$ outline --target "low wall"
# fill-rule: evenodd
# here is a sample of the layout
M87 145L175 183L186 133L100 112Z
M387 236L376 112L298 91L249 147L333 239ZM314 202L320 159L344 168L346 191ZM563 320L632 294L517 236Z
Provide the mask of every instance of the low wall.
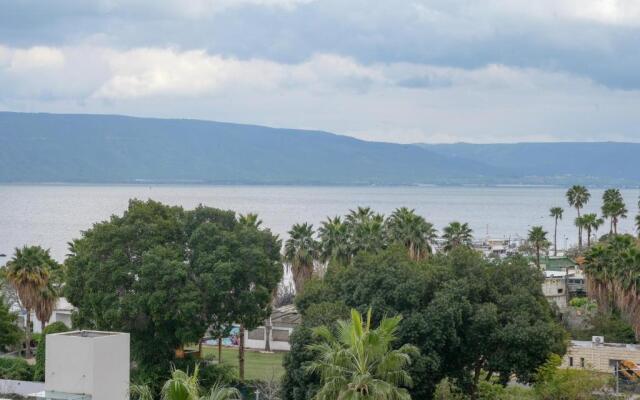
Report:
M27 395L39 392L44 391L44 382L19 381L15 380L8 380L0 379L0 394L12 394Z

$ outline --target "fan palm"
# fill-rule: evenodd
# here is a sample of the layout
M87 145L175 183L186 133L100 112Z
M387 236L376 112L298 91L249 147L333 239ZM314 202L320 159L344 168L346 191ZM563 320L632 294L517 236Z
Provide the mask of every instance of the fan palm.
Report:
M406 370L411 362L411 355L418 352L412 345L404 345L399 349L393 350L401 317L384 318L377 329L372 329L370 309L364 322L362 316L355 310L351 310L351 321L338 321L337 326L337 335L333 334L332 330L325 326L316 328L314 332L322 341L309 347L316 355L315 360L310 363L307 369L320 375L321 386L314 399L319 400L352 399L391 400L407 400L411 398L406 388L412 385L412 379Z
M598 217L595 213L590 213L582 216L581 221L582 226L587 229L587 246L590 247L591 245L591 235L592 231L597 231L602 224L605 223L603 219Z
M250 227L259 228L262 223L262 220L260 220L258 214L254 213L249 213L245 214L240 214L238 218L238 222L243 225Z
M539 270L541 266L540 261L540 254L541 250L547 246L548 242L546 237L547 233L541 226L535 226L531 228L528 234L528 240L535 249L536 253L536 264Z
M456 247L461 246L471 246L473 238L472 231L469 227L467 223L462 223L454 221L444 228L442 237L445 241L444 248L445 251L449 251Z
M348 263L350 258L349 237L348 226L337 216L323 221L318 231L318 235L320 240L320 257L323 262L327 262L334 261L344 265Z
M284 258L289 264L292 272L295 289L297 293L301 293L306 282L312 277L314 269L314 262L318 259L319 253L318 244L314 238L314 230L311 224L303 223L305 224L295 224L289 232L289 239L285 242L284 251Z
M578 218L580 218L580 209L584 207L588 202L590 198L590 193L586 187L581 185L575 185L567 190L566 197L569 205L576 208ZM578 247L581 248L582 246L582 227L580 224L578 227Z
M40 320L41 324L41 330L44 331L45 326L49 321L59 297L57 290L53 286L50 280L40 291L39 297L35 305L35 311L36 317Z
M241 400L241 395L237 389L223 386L217 383L204 395L200 397L199 374L199 367L196 365L194 372L191 376L186 372L173 368L171 372L171 378L165 382L161 390L161 400ZM132 385L130 389L131 393L131 398L137 400L154 400L153 394L150 388L145 385Z
M25 336L26 342L26 356L28 359L31 355L30 343L31 339L31 312L38 303L43 289L47 286L49 279L50 269L55 268L56 262L49 256L49 251L37 246L26 246L21 249L17 248L13 257L7 264L7 272L6 276L11 285L15 288L19 299L26 312Z
M374 213L368 208L359 207L356 212L352 211L347 216L345 222L347 226L351 256L361 252L375 252L386 247L385 226L384 215Z
M387 228L388 234L391 240L401 244L407 249L409 256L413 260L422 260L432 252L432 243L437 238L437 234L432 224L426 221L423 217L416 214L415 210L402 207L393 212L387 221Z
M558 221L562 219L564 210L560 207L552 207L550 210L550 216L555 219L554 220L554 256L558 255L557 254L557 231Z
M235 388L229 387L225 387L219 384L215 384L206 395L200 397L200 400L238 400L242 399L240 392Z

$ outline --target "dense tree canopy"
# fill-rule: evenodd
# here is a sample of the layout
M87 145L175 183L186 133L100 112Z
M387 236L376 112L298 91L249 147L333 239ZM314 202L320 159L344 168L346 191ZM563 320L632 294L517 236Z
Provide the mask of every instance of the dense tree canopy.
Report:
M132 200L123 216L112 216L110 220L96 224L71 244L71 255L67 260L68 274L66 294L70 302L79 308L74 318L78 327L131 332L132 358L142 367L168 372L174 350L199 340L211 324L241 322L252 328L268 315L272 292L282 277L282 266L279 255L280 243L270 231L261 229L256 225L238 223L234 213L200 206L194 210L186 211L179 207L170 207L157 202Z
M505 380L514 374L523 382L532 381L534 371L553 353L564 354L564 331L554 320L549 306L541 291L542 276L521 257L495 262L486 261L477 253L464 247L455 248L448 254L439 254L426 261L418 262L412 261L402 247L393 247L388 250L374 254L361 253L346 267L328 271L324 280L312 282L295 301L304 317L314 303L323 301L340 302L364 312L372 307L375 324L387 316L401 314L403 318L400 324L398 345L413 344L419 348L420 356L412 363L410 371L414 383L412 398L430 398L437 383L444 377L450 377L469 394L474 393L481 370ZM308 334L302 338L294 335L292 358L301 350L295 341L308 338ZM285 382L285 393L295 393L296 382ZM313 387L308 380L305 384L306 391ZM285 396L285 399L297 399L302 397Z

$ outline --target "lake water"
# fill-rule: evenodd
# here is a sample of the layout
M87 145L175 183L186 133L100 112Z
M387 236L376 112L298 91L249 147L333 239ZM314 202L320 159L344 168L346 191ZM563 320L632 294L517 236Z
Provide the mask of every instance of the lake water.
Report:
M547 214L551 206L562 206L565 210L564 220L559 224L558 247L576 242L577 233L573 223L576 211L566 206L565 189L545 187L307 187L285 186L206 186L168 185L147 186L137 185L0 185L0 253L8 254L0 263L6 261L15 247L27 244L38 244L50 249L56 259L63 260L67 250L67 243L96 222L104 220L113 214L120 214L126 209L129 198L152 199L189 208L202 204L209 206L235 210L242 213L257 212L267 227L283 237L294 222L310 222L316 225L327 216L341 215L360 205L367 206L386 214L401 206L413 208L440 229L453 220L468 222L477 236L507 237L524 236L532 225L543 225L549 232L552 239L553 221ZM632 232L634 217L637 211L638 190L623 190L630 217L620 223L620 231ZM599 212L603 189L591 189L592 199L586 208L587 212Z

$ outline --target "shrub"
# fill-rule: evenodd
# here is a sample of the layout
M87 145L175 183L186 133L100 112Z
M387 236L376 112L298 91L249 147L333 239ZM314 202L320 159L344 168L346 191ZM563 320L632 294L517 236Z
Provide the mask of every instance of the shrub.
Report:
M28 364L25 360L21 358L16 358L9 357L5 358L0 358L0 379L21 380L26 381L30 381L33 376L33 367Z
M34 371L33 378L34 381L44 381L45 375L45 368L46 346L46 335L56 333L66 332L70 329L62 322L58 321L51 324L45 327L44 331L43 331L36 350L36 363L34 367Z

